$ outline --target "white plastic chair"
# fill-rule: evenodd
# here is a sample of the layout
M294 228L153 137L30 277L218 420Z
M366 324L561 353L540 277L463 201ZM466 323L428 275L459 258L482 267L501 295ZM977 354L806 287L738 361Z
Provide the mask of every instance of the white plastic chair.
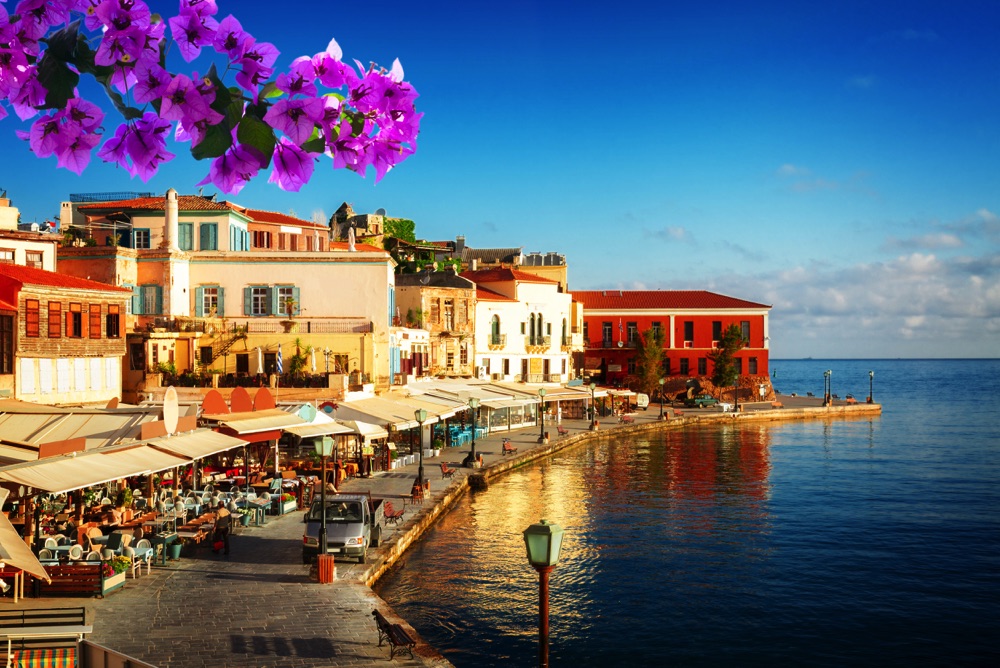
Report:
M100 561L102 560L100 552L95 551L90 551L86 556L85 561Z
M59 544L57 539L50 536L45 539L44 543L44 547L50 549L50 550L56 548Z
M53 560L53 554L50 549L46 548L41 548L38 553L38 560Z
M70 547L68 555L71 561L76 561L81 559L83 555L83 550L82 546L78 544L75 544Z

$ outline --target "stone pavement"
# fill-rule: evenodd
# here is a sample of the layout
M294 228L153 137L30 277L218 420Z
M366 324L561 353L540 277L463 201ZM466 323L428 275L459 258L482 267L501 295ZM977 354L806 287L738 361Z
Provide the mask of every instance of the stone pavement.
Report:
M128 580L125 588L102 599L48 598L23 600L18 607L67 607L85 605L94 630L89 640L161 668L244 667L366 666L389 661L389 648L378 646L372 610L378 607L392 621L406 624L369 587L438 516L467 490L469 475L491 476L592 436L587 420L562 420L570 435L558 438L554 424L545 423L552 437L548 445L538 444L538 427L489 436L476 442L485 466L481 471L459 467L469 447L445 449L439 458L425 458L425 478L431 482L431 492L424 504L403 506L402 497L408 495L418 470L416 464L368 478L352 478L341 486L343 492L369 492L375 497L395 499L406 511L399 525L389 525L380 547L370 551L366 565L337 561L337 581L323 586L310 579L308 566L301 564L302 511L269 519L264 526L243 529L231 539L232 553L228 558L215 555L206 547L186 547L181 560L153 568L153 573ZM637 414L635 425L619 425L616 418L603 418L597 436L608 436L610 432L668 428L705 420L729 419L717 409L686 410L683 417L660 422L657 404ZM396 655L396 665L445 666L452 665L425 642L419 642L414 658ZM505 458L501 453L501 439L507 435L519 452ZM459 469L452 479L441 478L440 461ZM0 605L13 606L12 598L0 598Z

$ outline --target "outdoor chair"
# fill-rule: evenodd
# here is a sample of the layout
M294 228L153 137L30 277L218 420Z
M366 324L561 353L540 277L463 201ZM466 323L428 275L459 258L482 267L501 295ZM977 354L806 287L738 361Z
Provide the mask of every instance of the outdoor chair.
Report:
M83 555L83 550L82 546L78 544L75 544L70 547L68 554L70 561L77 561L81 559Z
M101 554L96 551L90 551L86 556L85 561L101 561L102 559Z
M49 548L43 548L38 551L38 560L53 560L53 554Z
M59 544L56 538L52 537L47 537L44 542L44 547L50 549L57 548Z

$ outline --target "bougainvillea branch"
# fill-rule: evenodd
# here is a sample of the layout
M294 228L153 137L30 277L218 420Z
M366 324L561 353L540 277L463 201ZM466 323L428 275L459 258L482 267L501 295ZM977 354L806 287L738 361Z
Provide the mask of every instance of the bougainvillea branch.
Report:
M103 142L96 156L147 182L162 164L176 157L166 148L169 134L175 142L188 142L194 159L212 161L208 175L200 184L213 183L226 193L235 194L262 170L272 170L268 181L295 192L310 180L320 155L330 157L334 168L348 168L362 175L372 166L377 181L415 151L421 116L415 109L416 90L405 81L398 59L390 69L344 64L340 47L333 40L323 52L294 59L287 71L274 71L279 52L272 43L258 41L231 15L219 20L216 0L180 0L178 14L165 20L140 0L21 0L11 13L0 3L0 120L9 115L8 105L22 121L34 120L29 129L16 132L39 158L54 156L59 166L80 174L89 163L93 149ZM85 75L102 87L123 122L112 132L105 132L103 110L80 96L78 86ZM202 58L219 58L201 72L169 72L166 57L173 48L187 64ZM232 74L233 86L222 80Z

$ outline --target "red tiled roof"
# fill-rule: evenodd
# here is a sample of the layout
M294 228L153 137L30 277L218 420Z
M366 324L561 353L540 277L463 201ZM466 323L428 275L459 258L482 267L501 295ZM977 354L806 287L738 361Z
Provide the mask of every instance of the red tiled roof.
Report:
M82 211L127 210L138 210L163 211L165 207L165 197L143 197L131 199L82 205L78 208ZM217 202L204 197L192 195L178 195L178 211L226 211L232 209L227 202Z
M18 310L17 306L10 303L0 298L0 310L16 311Z
M361 252L387 252L383 249L369 244L361 243L355 243L355 250ZM331 241L329 245L331 251L349 251L349 242L343 242Z
M476 295L477 301L489 301L498 302L502 301L509 302L516 302L516 300L481 286L477 286L476 291Z
M602 291L571 291L573 299L582 303L585 309L602 310L662 309L770 309L770 305L757 303L703 290L653 290L636 291L604 290Z
M513 281L549 284L558 284L558 282L525 272L508 267L500 267L473 271L465 271L460 274L461 277L471 280L476 283L506 282Z
M328 230L327 224L322 224L297 218L288 214L249 208L245 208L239 207L239 210L252 218L254 222L266 223L323 229Z
M23 284L99 291L120 292L131 293L130 289L81 278L56 273L16 264L0 264L0 275L17 281Z

